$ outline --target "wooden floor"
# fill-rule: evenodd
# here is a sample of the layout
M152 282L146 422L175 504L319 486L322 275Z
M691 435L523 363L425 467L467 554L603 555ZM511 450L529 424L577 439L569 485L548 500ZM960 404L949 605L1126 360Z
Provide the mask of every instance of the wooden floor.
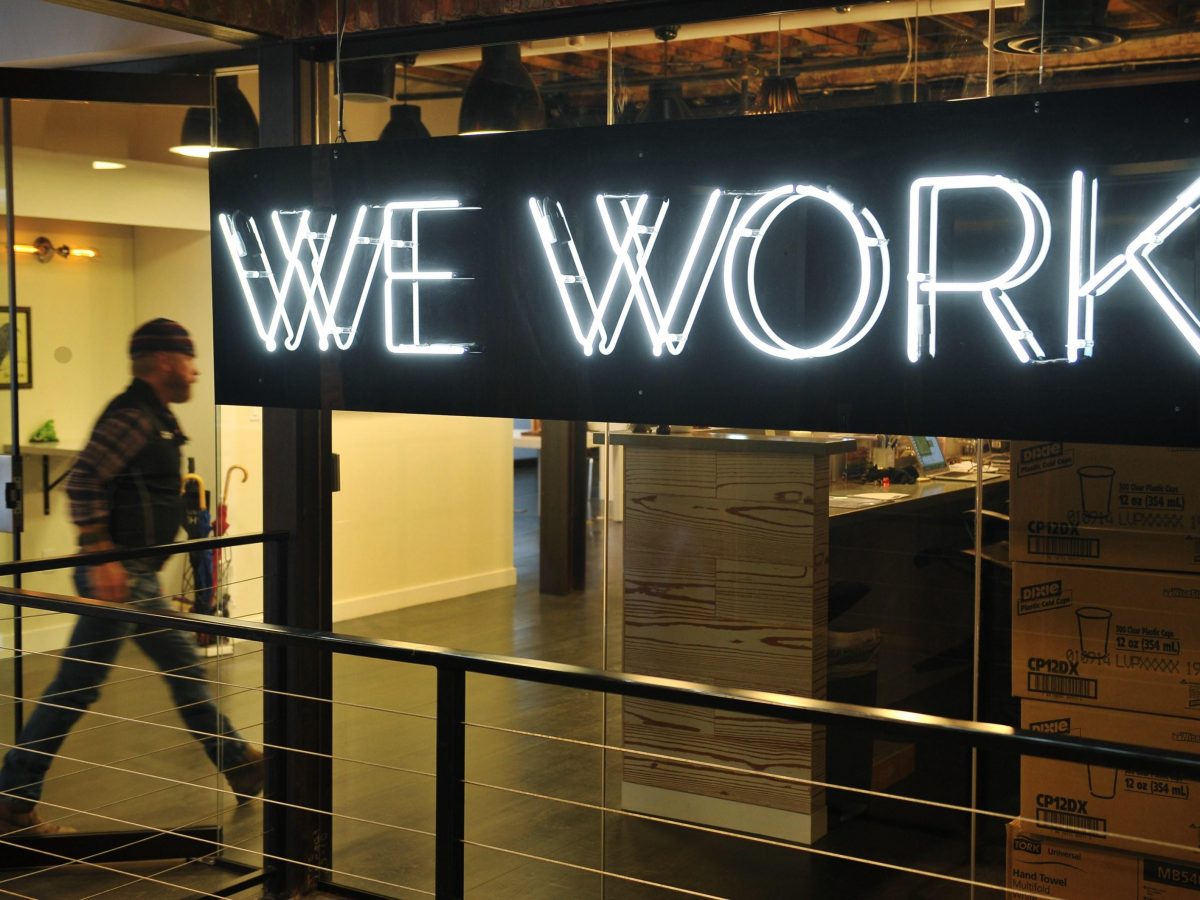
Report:
M968 816L877 799L858 807L813 849L699 831L601 809L619 810L620 753L602 748L615 740L619 709L600 695L473 676L468 683L467 896L486 900L679 897L968 898L966 885L904 872L927 869L952 879L970 877ZM434 684L432 673L416 667L342 658L335 664L333 881L361 890L402 899L429 896L433 891L434 763ZM130 823L172 828L199 822L223 824L229 858L254 864L261 839L261 804L232 807L198 746L180 728L159 678L118 670L91 715L69 737L47 783L45 813L61 808L92 810L70 819L80 829L129 827ZM617 637L611 614L606 654L604 603L595 576L582 594L554 598L537 592L536 474L518 468L515 525L517 588L497 590L339 624L338 631L596 666L614 666ZM55 869L0 872L0 896L150 898L202 896L233 880L232 873L203 863L137 865L118 872L77 865ZM970 777L966 753L916 748L925 765L897 789L928 799L959 800ZM262 656L239 644L238 654L213 663L213 677L231 685L258 686ZM223 704L250 739L261 740L261 698L255 691L226 687ZM982 824L977 877L994 885L1002 874L1003 846L999 820ZM600 573L603 527L592 522L588 576ZM51 672L48 661L31 661L26 669L30 693L38 692ZM117 663L135 668L147 666L134 647L126 647ZM866 865L842 857L864 857L884 865ZM975 897L1000 897L1000 892L975 890ZM136 724L103 716L141 717Z

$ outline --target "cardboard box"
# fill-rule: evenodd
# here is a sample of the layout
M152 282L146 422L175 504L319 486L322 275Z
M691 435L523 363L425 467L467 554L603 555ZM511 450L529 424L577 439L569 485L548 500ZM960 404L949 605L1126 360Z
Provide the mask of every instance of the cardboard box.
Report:
M1012 692L1015 696L1185 717L1200 717L1200 576L1188 574L1025 564L1013 565L1012 637Z
M1192 449L1156 448L1041 442L1015 442L1011 445L1010 502L1010 558L1015 561L1041 562L1200 572L1200 451Z
M1058 839L1025 829L1018 820L1007 826L1006 873L1007 887L1018 892L1008 896L1024 898L1055 898L1059 900L1196 900L1200 895L1200 866L1168 859L1119 852Z
M1150 775L1143 772L1024 756L1021 761L1020 811L1027 827L1057 831L1062 838L1136 852L1150 852L1188 860L1200 866L1200 782ZM1026 700L1021 703L1021 727L1034 731L1140 745L1148 748L1194 754L1200 746L1200 724L1197 720ZM1144 841L1160 842L1169 846L1149 846Z

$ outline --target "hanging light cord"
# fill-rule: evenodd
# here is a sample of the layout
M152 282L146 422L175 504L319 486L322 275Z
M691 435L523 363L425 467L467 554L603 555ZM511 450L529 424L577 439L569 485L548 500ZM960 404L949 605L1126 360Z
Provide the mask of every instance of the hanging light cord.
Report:
M218 116L217 77L215 71L210 72L210 105L211 113L209 117L209 147L217 147Z
M778 18L777 45L777 59L776 76L781 77L782 49L782 37L783 29L782 14Z
M346 9L341 0L335 0L336 31L335 48L335 89L338 99L337 124L337 134L334 142L341 143L347 142L343 119L344 105L344 94L342 90L341 75L341 60L342 42L344 37Z

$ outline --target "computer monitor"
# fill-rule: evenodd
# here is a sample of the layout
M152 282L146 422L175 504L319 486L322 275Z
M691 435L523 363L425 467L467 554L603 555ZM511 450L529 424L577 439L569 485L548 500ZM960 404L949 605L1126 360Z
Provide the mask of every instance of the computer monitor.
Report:
M947 469L947 463L936 436L911 436L910 438L917 460L917 465L922 475L931 476Z

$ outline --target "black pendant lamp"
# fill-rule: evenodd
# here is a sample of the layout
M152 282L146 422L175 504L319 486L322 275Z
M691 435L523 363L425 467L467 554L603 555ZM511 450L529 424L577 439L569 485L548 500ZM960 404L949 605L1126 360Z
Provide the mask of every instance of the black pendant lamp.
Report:
M747 110L747 114L756 115L795 112L800 111L801 105L798 87L794 78L783 76L781 71L782 51L782 15L778 19L776 74L764 77L754 106Z
M252 108L238 87L236 75L216 78L215 103L217 116L214 129L211 107L190 107L185 115L179 144L170 148L171 152L195 158L207 158L212 152L257 148L259 127Z
M1026 0L1021 23L995 42L994 49L999 52L1014 54L1068 54L1097 50L1122 41L1122 32L1107 26L1107 14L1108 0Z
M378 141L395 141L430 137L430 133L421 120L421 110L418 106L406 103L400 103L390 106L390 120L380 133ZM403 70L403 97L408 98L408 69L416 60L416 54L407 54L399 57Z
M339 82L342 96L350 102L387 103L393 99L395 86L395 60L390 57L345 61L341 63Z
M654 34L662 41L662 66L660 78L649 85L649 100L638 114L635 121L639 123L673 121L692 118L692 112L684 98L681 83L669 77L669 42L678 36L678 26L670 25L657 27Z
M521 60L520 47L516 42L482 47L482 63L472 76L463 96L459 119L459 133L463 135L540 129L545 127L545 109L537 88Z

